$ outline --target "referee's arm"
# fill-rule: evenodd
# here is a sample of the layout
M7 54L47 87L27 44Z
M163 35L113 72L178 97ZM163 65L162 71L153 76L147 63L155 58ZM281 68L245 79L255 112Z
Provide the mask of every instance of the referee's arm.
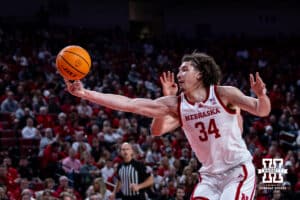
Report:
M134 192L138 192L140 190L151 186L152 184L153 186L154 180L154 179L152 175L150 175L145 181L139 184L131 184L130 187Z

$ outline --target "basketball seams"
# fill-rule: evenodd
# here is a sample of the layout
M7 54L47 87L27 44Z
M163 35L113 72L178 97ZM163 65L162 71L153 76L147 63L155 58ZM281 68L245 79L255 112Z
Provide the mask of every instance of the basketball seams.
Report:
M79 57L83 60L84 60L84 63L85 61L87 65L90 66L89 62L82 56L79 54L69 50L67 50L63 51L74 55L75 55Z
M68 77L70 75L68 74L62 69L60 64L58 63L62 61L60 60L58 60L57 64L57 68L60 74L61 73L64 77Z
M66 63L73 69L83 75L86 75L84 74L86 73L82 72L75 67L70 63L61 55L59 55L64 61Z
M79 80L86 76L89 72L91 67L91 59L89 54L86 50L79 46L71 45L62 49L58 54L56 60L57 69L60 74L65 78L69 80Z

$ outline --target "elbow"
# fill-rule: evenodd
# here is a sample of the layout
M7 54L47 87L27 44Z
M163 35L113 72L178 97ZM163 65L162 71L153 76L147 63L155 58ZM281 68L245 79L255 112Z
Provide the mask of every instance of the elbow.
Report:
M267 107L269 108L266 108L262 111L258 113L258 116L261 117L265 117L269 116L269 115L271 111L271 107Z
M260 117L265 117L269 116L269 113L261 113L256 116Z
M260 117L265 117L269 116L269 115L271 111L271 104L269 100L265 101L266 102L259 104L261 105L257 105L257 110L256 115Z
M266 117L270 115L271 109L267 110L265 113L264 112L262 117Z

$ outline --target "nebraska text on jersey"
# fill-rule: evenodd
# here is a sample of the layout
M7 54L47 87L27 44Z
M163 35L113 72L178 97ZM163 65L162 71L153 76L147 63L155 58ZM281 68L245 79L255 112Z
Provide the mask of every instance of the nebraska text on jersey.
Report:
M210 117L208 116L214 115L220 113L220 112L219 108L215 108L208 110L204 112L200 112L195 114L185 116L185 119L186 121L193 120L201 118Z

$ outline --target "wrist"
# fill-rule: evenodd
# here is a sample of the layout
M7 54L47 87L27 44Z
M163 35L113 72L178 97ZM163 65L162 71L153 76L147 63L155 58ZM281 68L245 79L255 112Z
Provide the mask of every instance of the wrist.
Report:
M266 92L267 94L267 91L265 87L260 94L257 94L258 99L259 98L262 98L267 96Z
M88 94L88 93L86 89L82 89L81 93L78 95L78 97L86 99L84 98L87 98Z
M262 94L256 97L259 99L267 97L267 95L266 94Z
M267 97L266 93L261 93L263 94L257 95L258 99Z

